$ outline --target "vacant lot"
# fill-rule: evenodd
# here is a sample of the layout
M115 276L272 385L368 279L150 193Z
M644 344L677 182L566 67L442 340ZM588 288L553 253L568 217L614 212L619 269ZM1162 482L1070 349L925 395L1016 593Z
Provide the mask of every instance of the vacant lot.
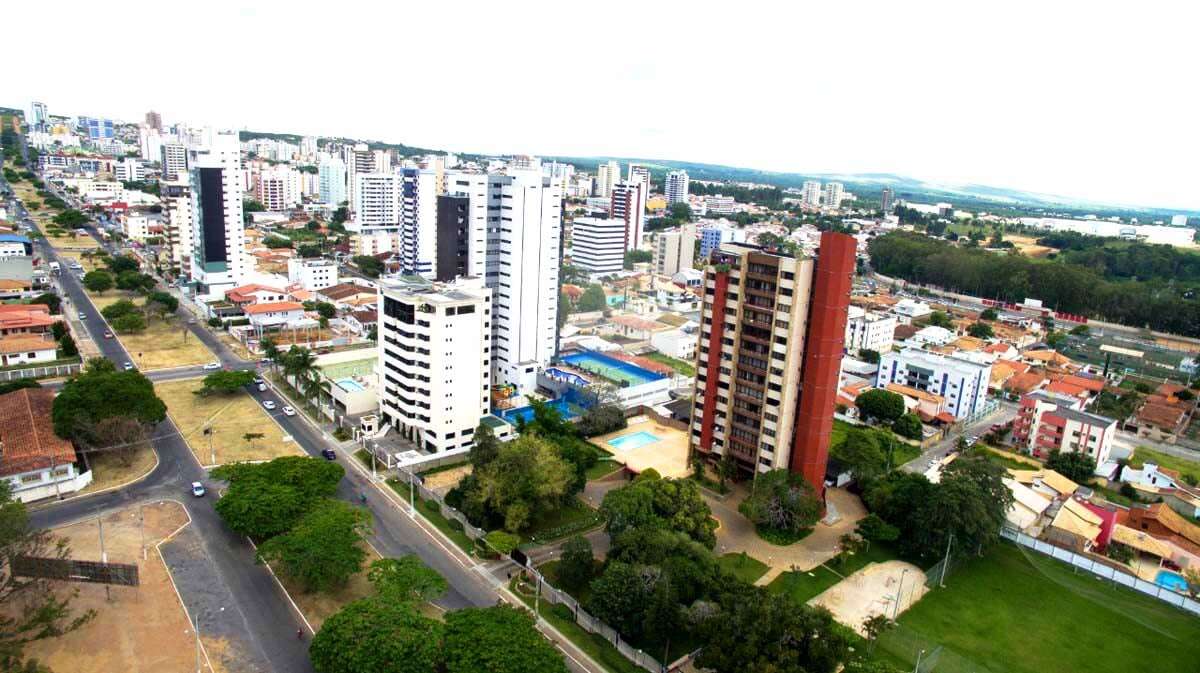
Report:
M241 391L231 395L214 395L203 397L193 394L203 386L201 379L180 380L155 384L156 394L166 403L169 414L200 463L206 466L242 461L270 460L276 457L301 453L293 441L284 442L281 429L252 397ZM247 439L246 433L261 433L264 437ZM205 427L211 427L211 435L204 435Z
M177 318L171 317L164 320L149 317L147 328L141 332L116 335L131 356L135 365L141 370L145 371L201 364L213 361L215 357L201 341L187 330L186 324ZM135 294L111 290L101 295L89 292L89 296L96 307L100 310L122 299L129 299L139 306L144 305L144 299Z
M920 639L885 638L888 649L896 649L895 643L912 642L927 650L942 645L954 655L969 660L973 670L1020 673L1043 673L1047 671L1087 671L1091 673L1125 673L1138 670L1152 670L1156 673L1188 673L1196 671L1200 653L1200 619L1146 596L1107 584L1086 573L1074 574L1068 566L1033 552L1026 553L1006 542L980 558L974 558L946 578L946 588L931 591L898 620L905 629L920 635ZM893 653L904 658L915 658L917 651Z
M147 559L143 560L139 508L133 507L105 515L102 519L105 549L110 562L138 564L140 587L110 587L111 601L107 600L104 586L96 584L72 584L63 588L78 589L79 594L73 605L76 611L96 610L96 617L82 628L67 635L35 642L28 647L27 653L54 671L80 673L109 673L116 671L136 673L189 672L195 669L194 639L187 617L173 587L166 568L154 545L188 522L183 508L176 503L168 502L143 507ZM74 559L100 560L98 521L94 519L55 530L56 534L69 538Z
M134 450L129 456L122 456L112 452L97 452L88 455L89 465L93 473L93 482L79 492L85 494L118 486L137 479L150 472L158 464L152 447L147 446Z
M849 555L841 562L833 560L815 567L808 571L791 571L782 573L768 585L769 592L786 593L799 603L805 603L859 570L871 563L883 563L897 558L895 552L886 545L874 543L867 550L857 554Z

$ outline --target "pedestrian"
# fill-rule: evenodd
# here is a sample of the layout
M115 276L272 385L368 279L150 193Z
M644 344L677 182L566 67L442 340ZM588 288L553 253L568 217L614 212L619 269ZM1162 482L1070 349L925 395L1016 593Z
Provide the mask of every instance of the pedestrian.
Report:
M303 640L303 630L298 628L296 633L298 641L299 640Z

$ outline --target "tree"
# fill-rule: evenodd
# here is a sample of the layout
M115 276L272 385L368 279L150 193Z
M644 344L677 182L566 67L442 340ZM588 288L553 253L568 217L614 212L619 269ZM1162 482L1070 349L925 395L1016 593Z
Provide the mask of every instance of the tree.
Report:
M933 558L943 554L949 541L961 548L974 552L985 548L996 541L1013 498L1011 491L1001 481L1007 474L1003 467L981 457L961 457L943 469L942 479L931 491L928 498L916 509L911 530L903 530L901 538L908 549L927 558Z
M680 202L671 204L668 209L668 217L672 220L682 223L690 221L692 217L692 210L689 204L684 202Z
M717 524L695 481L687 479L663 479L654 470L647 470L627 485L610 491L605 495L600 508L606 519L606 531L614 537L629 529L649 527L680 532L710 549L715 546L715 531Z
M552 644L537 631L534 620L528 611L504 604L492 607L460 609L450 612L445 616L444 673L566 673L567 668L561 655Z
M264 204L254 199L243 199L243 213L264 212L266 209Z
M586 410L576 423L576 428L581 436L588 437L604 434L625 428L627 424L623 408L616 404L596 404Z
M10 481L0 479L0 557L6 560L0 567L0 603L11 609L0 610L0 670L44 670L30 667L34 662L25 662L24 649L28 643L50 637L56 637L77 629L95 617L93 610L75 615L71 603L78 593L77 588L62 592L55 583L43 578L15 577L8 562L17 555L66 559L72 556L66 539L55 539L49 531L35 529L31 524L25 505L12 497Z
M59 313L61 305L61 298L56 294L47 292L39 295L30 301L31 304L41 304L46 305L49 309L50 313L55 314Z
M871 513L859 520L854 531L864 539L871 542L888 542L895 541L899 536L900 532L898 528L888 523L875 513Z
M557 577L560 584L570 592L575 593L587 585L595 576L595 562L592 545L589 540L581 535L576 535L567 540L562 546L560 560L557 570Z
M145 329L147 325L144 315L140 312L136 312L123 315L111 322L114 331L124 334L129 333L139 332Z
M384 265L382 261L372 256L366 255L358 255L351 258L352 263L364 274L372 278L378 278L384 272Z
M823 608L799 605L785 594L773 594L756 587L751 593L722 602L720 615L705 622L701 630L704 646L696 660L697 667L720 673L834 673L849 655L849 643L846 631L835 623L830 613Z
M905 410L904 398L900 395L886 390L875 388L860 394L855 400L855 405L864 416L886 423L894 422L904 414Z
M649 251L635 249L627 251L624 256L624 263L623 265L625 269L633 269L634 265L640 263L647 263L653 261L653 254Z
M111 322L123 316L138 312L138 307L131 301L127 299L121 299L101 309L101 313L105 319Z
M239 463L220 466L212 471L212 477L229 481L229 487L214 507L225 523L234 531L257 540L263 540L291 529L305 512L318 500L332 496L345 473L338 463L307 457L289 456L274 459L265 463Z
M579 312L592 312L604 310L607 306L607 300L602 287L598 284L592 284L587 286L577 303L576 307Z
M876 642L880 635L886 631L894 627L895 623L884 614L877 614L866 618L862 624L862 629L868 640L871 644L871 651L873 652Z
M256 376L253 370L238 370L230 371L220 370L205 376L202 387L193 393L200 396L208 396L214 394L233 394L252 384Z
M997 311L993 308L985 308L980 314L980 320L993 321L998 320L998 315Z
M762 533L777 533L783 539L794 539L813 526L820 517L821 505L812 488L802 476L781 468L757 475L750 494L739 506L739 511L756 525Z
M953 324L951 319L944 311L933 311L926 320L927 325L940 327L948 329L953 329Z
M131 418L146 424L158 423L166 417L166 406L155 394L153 384L138 371L117 372L111 362L95 357L80 375L68 380L54 400L51 415L56 436L85 443L94 442L93 430L100 421L114 417Z
M293 242L287 238L273 234L271 234L263 239L262 244L269 249L291 249L293 246Z
M83 279L83 285L87 290L101 294L105 291L111 289L114 285L114 280L112 274L102 270L96 270L87 273Z
M886 457L880 445L875 432L865 428L853 428L847 432L845 440L832 451L833 455L848 465L857 480L869 479L883 472L887 466Z
M899 436L915 440L920 440L923 434L922 425L919 417L913 413L906 413L892 423L892 430Z
M325 319L332 319L336 314L336 308L332 303L318 301L315 305L315 309L320 316Z
M88 217L78 210L73 209L69 209L56 214L52 219L53 223L65 228L80 228L88 222Z
M860 359L870 364L878 364L882 358L878 351L870 349L860 349L859 354Z
M259 349L265 358L271 361L272 365L274 366L279 364L282 353L273 338L267 336L262 338L259 344Z
M994 334L993 328L987 323L980 321L978 321L973 323L968 327L967 332L969 336L980 339L988 339L993 338Z
M1080 336L1088 336L1090 332L1090 328L1085 324L1081 324L1072 328L1069 332L1071 335Z
M63 356L70 358L78 356L79 354L78 348L73 338L70 334L65 334L59 341L59 348Z
M361 568L366 552L360 544L364 532L368 529L370 517L366 511L337 500L325 499L303 516L293 529L261 543L257 556L262 560L276 564L277 571L297 582L304 592L327 591L342 586Z
M1096 468L1096 463L1095 459L1082 452L1061 452L1056 449L1051 452L1046 462L1047 467L1078 483L1087 483L1092 477Z
M302 244L297 249L297 253L304 258L317 258L322 256L322 249L320 245L314 244Z
M448 584L442 576L427 566L415 554L407 554L398 558L385 558L374 561L369 567L368 578L378 595L385 600L418 603L430 601L442 596L448 590Z
M442 659L443 626L440 622L420 615L411 603L389 601L376 596L352 602L324 621L311 643L309 653L314 669L319 673L427 673L438 670Z
M518 532L527 526L536 516L557 506L567 492L573 476L572 468L561 458L553 445L534 435L524 434L517 439L502 445L495 459L481 469L477 477L479 488L478 496L485 505L502 517L505 531Z
M129 271L136 271L140 268L137 259L129 255L114 255L105 259L105 264L109 272L116 276Z
M474 441L469 453L469 460L474 470L478 470L495 459L499 452L500 442L496 438L491 427L481 422L477 427L473 436Z
M156 284L155 279L151 276L135 270L123 271L117 275L115 283L117 288L122 290L134 292L152 289Z
M635 566L629 563L609 560L601 576L591 582L591 595L587 605L588 611L627 637L636 637L642 634L645 612L658 582L663 581L661 569L647 566Z
M153 291L147 297L147 304L153 302L162 308L158 311L163 315L170 314L174 314L179 306L179 302L177 298L169 293L161 291Z

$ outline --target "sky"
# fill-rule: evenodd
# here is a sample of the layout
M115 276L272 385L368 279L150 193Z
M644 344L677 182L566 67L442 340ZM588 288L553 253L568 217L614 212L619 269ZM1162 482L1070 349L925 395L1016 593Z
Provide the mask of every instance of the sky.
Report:
M610 0L603 2L332 2L178 3L106 2L98 22L94 1L44 4L23 2L4 9L6 23L32 28L6 31L0 51L23 50L0 79L0 105L26 108L32 99L46 102L52 114L103 116L138 122L152 108L172 123L375 139L452 151L672 159L806 173L893 173L938 182L987 184L1109 203L1200 210L1200 72L1194 30L1200 23L1200 3L1048 0L991 2L809 2Z

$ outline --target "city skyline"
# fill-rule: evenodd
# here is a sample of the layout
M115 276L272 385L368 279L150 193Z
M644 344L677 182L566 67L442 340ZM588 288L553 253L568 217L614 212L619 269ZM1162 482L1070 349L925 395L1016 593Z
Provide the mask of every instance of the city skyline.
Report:
M51 112L139 120L152 108L170 122L386 140L451 151L496 154L651 157L800 173L894 173L936 182L988 185L1115 204L1200 210L1200 197L1185 158L1200 151L1200 138L1186 132L1196 94L1177 84L1188 80L1187 29L1197 10L1152 3L1134 15L1089 6L1087 34L1077 30L1078 13L1071 7L1038 6L1035 24L1011 7L997 15L955 6L765 8L727 16L699 7L641 7L634 25L619 11L589 13L581 8L467 7L471 21L461 21L435 6L406 9L404 33L416 36L453 22L458 44L479 47L443 49L437 69L405 69L391 88L369 97L345 97L339 91L377 91L378 68L344 68L346 59L376 62L396 57L387 10L353 6L321 18L319 35L306 8L236 8L227 4L186 20L199 33L224 34L230 44L250 44L263 35L293 35L316 46L354 37L355 55L333 60L315 55L303 67L276 71L267 88L259 78L181 77L181 73L237 72L257 58L242 48L209 52L181 50L176 59L150 59L119 88L105 78L49 78L39 71L17 71L6 84L6 104L25 107L31 99L48 103ZM443 100L458 84L457 76L491 57L525 64L518 75L481 79L465 103L442 107L418 102ZM636 114L614 114L610 104L569 104L571 93L593 78L618 87ZM67 48L42 55L49 72L69 70L86 40L83 26L64 25L60 39ZM172 8L127 12L132 28L172 23ZM609 44L601 67L579 46ZM16 24L37 20L35 8L15 7ZM37 48L30 33L13 37L16 47Z

